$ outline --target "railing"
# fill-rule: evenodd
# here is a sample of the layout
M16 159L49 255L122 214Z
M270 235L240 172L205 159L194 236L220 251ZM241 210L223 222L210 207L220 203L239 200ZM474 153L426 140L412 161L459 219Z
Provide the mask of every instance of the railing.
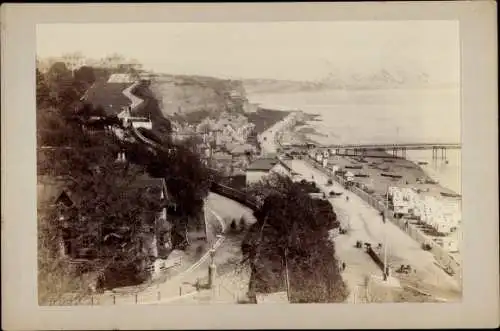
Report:
M238 202L242 204L255 211L259 208L259 203L253 199L247 196L245 193L215 182L212 182L211 191Z
M348 148L353 149L351 148L368 149L380 149L401 148L409 148L407 149L416 148L430 148L434 147L441 148L457 148L457 149L461 148L461 143L397 143L395 144L342 144L330 145L318 146L321 148L341 149Z

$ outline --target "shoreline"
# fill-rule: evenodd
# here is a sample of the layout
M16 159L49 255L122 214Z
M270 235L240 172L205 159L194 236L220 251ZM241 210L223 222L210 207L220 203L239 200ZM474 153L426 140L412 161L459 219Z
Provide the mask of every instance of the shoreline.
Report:
M302 175L306 180L313 177L313 181L326 193L332 189L350 197L349 201L342 198L328 198L348 232L334 238L337 256L349 265L354 264L360 267L350 269L349 267L342 277L354 288L364 284L363 278L381 272L380 268L374 264L372 260L367 257L364 252L360 252L353 248L356 241L360 240L364 242L381 242L384 237L383 228L385 228L391 249L388 255L388 265L396 278L400 280L403 286L403 293L408 294L406 285L418 284L419 288L435 297L446 297L452 301L459 300L462 294L460 280L448 274L443 269L443 265L435 264L444 259L433 251L430 256L426 251L421 249L422 238L418 238L412 232L404 231L398 221L392 218L385 227L379 213L382 206L376 206L376 202L365 194L360 194L358 189L347 189L342 185L342 181L334 180L332 184L326 184L331 175L328 171L312 160L301 160L295 159L290 162L294 170ZM395 272L401 264L409 264L416 270L415 274L407 275ZM456 276L460 275L462 271L458 271Z
M419 161L408 158L395 158L386 151L368 151L364 159L369 162L364 164L368 165L374 162L379 163L383 163L390 168L390 172L402 176L409 179L409 184L404 183L403 185L412 185L421 187L424 189L430 188L431 193L437 193L438 198L443 198L440 193L462 195L454 190L445 186L439 181L439 176L430 169L425 169L418 164ZM297 130L297 126L295 126L287 134L296 136L296 140L306 143L321 145L321 142L310 137L310 135L314 135L323 136L323 134L312 128L306 132L301 132ZM330 156L329 165L337 162L343 166L347 165L350 166L363 164L362 162L356 161L360 157L348 156L335 156ZM418 184L416 181L417 178L426 178L438 182L435 184ZM362 166L365 173L370 168L366 166ZM370 171L370 179L374 179L373 172ZM361 180L362 184L367 184L367 180ZM394 184L399 186L403 183L394 182Z
M426 196L432 196L440 203L456 207L459 214L461 215L461 195L457 197L443 196L442 193L453 195L457 193L453 190L439 183L432 183L420 182L416 179L424 178L433 179L433 177L429 174L419 165L417 161L401 158L395 158L386 151L372 151L367 153L365 157L341 155L330 155L328 159L328 165L326 170L331 170L334 165L349 171L358 176L354 177L354 181L359 190L369 194L375 198L383 201L390 186L403 187L415 189L422 198ZM461 261L462 239L462 226L458 224L456 231L446 234L445 237L457 243L458 247L456 251L448 251L448 255L453 257L454 260ZM313 143L318 145L322 145L302 133L296 132L296 125L283 135L290 135L297 139L302 139L302 143ZM441 236L428 235L431 240L438 240ZM393 178L381 175L392 174L402 177L400 178ZM280 140L278 143L280 147L286 149L286 145L282 145ZM303 156L308 159L311 156Z

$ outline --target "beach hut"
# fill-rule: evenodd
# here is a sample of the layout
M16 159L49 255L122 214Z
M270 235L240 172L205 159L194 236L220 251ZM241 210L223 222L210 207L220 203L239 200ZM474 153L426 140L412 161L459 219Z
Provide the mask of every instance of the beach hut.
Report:
M459 251L458 242L456 239L447 237L442 237L444 238L440 238L436 239L436 242L445 250L449 252L457 252Z
M349 182L352 182L354 178L354 174L352 172L348 171L344 174L344 179Z
M328 159L326 158L324 158L322 162L324 164L322 164L324 168L327 168L328 164Z

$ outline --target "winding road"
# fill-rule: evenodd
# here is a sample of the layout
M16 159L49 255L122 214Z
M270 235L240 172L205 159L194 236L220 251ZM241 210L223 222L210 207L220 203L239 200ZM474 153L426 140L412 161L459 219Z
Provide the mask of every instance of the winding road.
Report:
M193 285L208 276L208 266L210 262L210 250L207 250L197 261L160 284L143 289L121 294L115 293L106 293L102 295L96 295L94 302L101 304L156 304L165 303L181 299L187 296L195 295L197 291L193 289ZM256 221L251 209L221 195L210 192L205 201L205 221L207 229L207 238L210 238L211 249L215 251L214 262L218 265L230 264L236 266L235 260L241 259L240 240L226 240L224 234L234 219L238 223L243 218L248 226ZM124 95L131 100L131 111L133 112L144 101L131 93L139 82L135 82L123 91ZM131 131L138 141L155 149L162 149L163 147L142 135L137 129L132 126ZM243 284L247 289L249 284Z

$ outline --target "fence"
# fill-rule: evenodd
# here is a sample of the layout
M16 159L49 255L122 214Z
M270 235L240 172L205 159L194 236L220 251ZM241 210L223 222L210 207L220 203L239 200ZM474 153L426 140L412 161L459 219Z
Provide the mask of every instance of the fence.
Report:
M259 206L257 202L249 197L243 192L234 189L218 183L212 181L211 191L238 202L253 210L257 210Z
M406 225L406 220L397 218L389 213L388 218L392 223L396 225L418 243L422 245L427 244L431 247L430 251L443 269L450 271L455 278L461 283L461 265L444 249L415 226L411 224ZM351 186L347 188L354 193L371 206L379 211L384 211L386 208L384 202L379 199L355 186ZM307 163L331 177L344 186L345 184L345 180L332 172L332 171L321 166L314 159L309 159Z
M184 297L196 294L200 290L196 286L196 281L194 284L183 282L184 276L202 266L208 267L207 261L209 261L210 251L208 251L195 263L179 274L170 276L166 270L167 266L163 266L165 271L156 281L161 279L161 283L154 285L148 283L149 288L145 289L138 288L136 293L109 293L91 295L79 301L79 304L88 305L145 304L153 304L157 303L177 300ZM221 246L225 238L221 235L211 248L211 250L216 250ZM202 279L196 279L199 281Z

